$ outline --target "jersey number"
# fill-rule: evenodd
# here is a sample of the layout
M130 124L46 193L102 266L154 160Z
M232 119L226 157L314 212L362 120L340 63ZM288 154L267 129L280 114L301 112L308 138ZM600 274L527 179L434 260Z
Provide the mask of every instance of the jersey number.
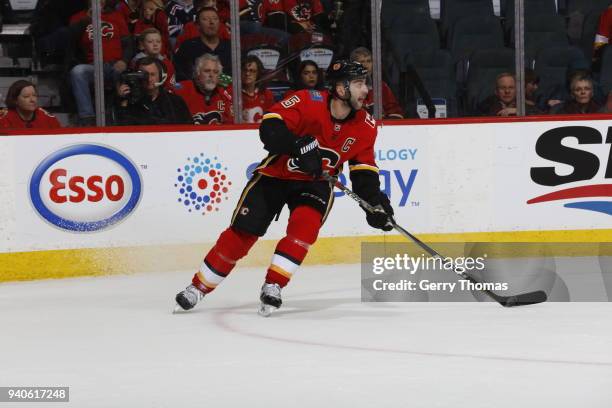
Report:
M296 95L292 95L289 99L282 101L281 104L284 108L289 108L300 102L300 98Z

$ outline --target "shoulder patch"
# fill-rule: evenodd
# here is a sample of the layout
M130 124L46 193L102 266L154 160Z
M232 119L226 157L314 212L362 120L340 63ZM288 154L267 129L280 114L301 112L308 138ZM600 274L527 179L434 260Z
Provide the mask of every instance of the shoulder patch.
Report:
M1 119L7 116L8 114L8 109L6 108L0 108L0 119Z
M322 102L323 101L323 97L319 91L315 90L310 90L309 92L311 100L318 102Z

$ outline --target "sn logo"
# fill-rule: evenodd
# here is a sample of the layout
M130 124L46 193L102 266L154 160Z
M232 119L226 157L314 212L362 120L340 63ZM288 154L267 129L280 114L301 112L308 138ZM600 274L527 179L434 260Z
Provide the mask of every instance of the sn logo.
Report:
M558 175L555 166L545 167L531 167L531 178L535 183L546 186L554 186L579 181L590 180L596 176L600 168L601 163L599 157L591 152L566 146L562 142L567 138L576 138L580 145L607 144L611 145L606 164L605 179L612 178L612 127L608 128L607 136L604 143L602 134L597 130L589 127L579 126L570 126L552 129L541 135L536 144L536 153L542 158L556 162L566 164L573 167L573 171L566 175Z

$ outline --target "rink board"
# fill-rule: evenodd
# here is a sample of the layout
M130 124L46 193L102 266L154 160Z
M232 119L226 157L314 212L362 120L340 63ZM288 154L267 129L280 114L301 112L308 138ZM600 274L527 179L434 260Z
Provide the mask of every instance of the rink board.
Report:
M1 136L0 145L0 281L196 268L203 254L229 222L251 170L266 156L255 128L245 129L167 132L115 133L117 129L87 134ZM428 241L504 241L591 242L612 241L612 228L609 199L612 194L612 169L608 170L612 134L607 120L402 126L380 126L375 155L381 171L381 188L389 195L399 223ZM363 211L348 198L337 192L334 207L308 260L310 264L355 262L359 257L359 244L363 241L398 241L403 237L379 234L367 226ZM246 265L266 265L276 240L283 236L287 214L285 210L245 261Z

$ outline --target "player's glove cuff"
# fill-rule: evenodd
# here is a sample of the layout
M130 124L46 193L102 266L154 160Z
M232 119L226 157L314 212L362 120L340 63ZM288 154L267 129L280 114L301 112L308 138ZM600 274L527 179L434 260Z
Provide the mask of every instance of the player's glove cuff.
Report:
M389 231L393 229L393 227L391 223L394 212L389 200L386 194L380 192L379 196L371 199L369 203L374 207L375 211L373 212L366 211L366 219L369 225L374 228L380 229L384 231Z

